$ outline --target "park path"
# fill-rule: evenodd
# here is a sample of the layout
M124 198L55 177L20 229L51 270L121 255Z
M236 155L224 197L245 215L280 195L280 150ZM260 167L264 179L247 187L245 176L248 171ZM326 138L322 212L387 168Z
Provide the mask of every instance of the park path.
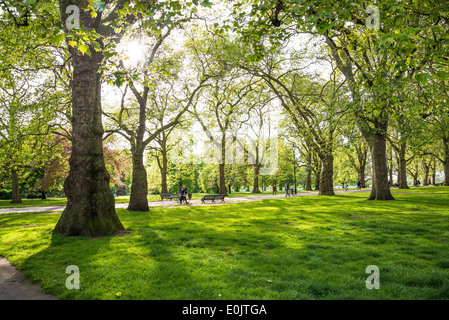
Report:
M53 212L55 213L63 211L65 208L65 206L51 206L47 207L24 207L6 208L0 209L0 214L15 213L49 213ZM226 198L225 202L220 202L214 203L214 205L230 203L234 203L250 201L255 201L265 199L285 198L285 193L279 193L279 191L277 195L254 195L243 197L232 197ZM149 202L149 207L163 207L167 206L171 207L179 205L175 200L165 200L163 201L155 201ZM314 192L301 192L292 197L297 197L318 195L318 191ZM360 192L370 192L370 189L366 189L364 190L347 190L349 191L338 190L334 191L337 193ZM115 207L118 209L125 209L128 207L128 203L117 203ZM189 204L202 204L200 199L194 199L189 201ZM205 205L212 204L208 200Z
M0 300L56 300L56 298L52 296L48 295L42 293L39 286L30 284L28 280L23 273L19 271L11 265L7 259L0 257Z

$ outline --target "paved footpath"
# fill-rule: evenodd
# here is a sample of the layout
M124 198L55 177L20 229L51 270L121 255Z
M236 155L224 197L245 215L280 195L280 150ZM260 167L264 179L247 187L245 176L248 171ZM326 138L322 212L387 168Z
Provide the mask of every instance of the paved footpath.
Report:
M56 298L52 296L43 294L40 289L39 285L31 285L28 280L23 273L19 271L11 265L7 259L0 257L0 300L56 300Z
M23 273L19 271L11 265L7 259L0 257L0 300L57 300L52 296L43 294L38 285L31 285ZM42 213L47 212L58 213L64 210L65 206L53 206L51 207L36 207L10 208L0 209L0 214L11 213ZM277 195L266 195L254 196L227 198L224 203L234 203L267 199L284 198L286 193L280 193ZM164 207L178 205L175 201L158 201L149 203L150 207L160 206ZM303 192L293 196L296 197L318 195L318 192ZM188 203L195 205L201 205L201 200L195 199ZM129 205L126 203L116 204L116 208L125 208ZM347 192L362 192L355 190L350 190ZM219 205L223 203L219 202L213 205ZM336 193L340 193L344 191L336 191ZM205 205L211 205L210 201ZM366 192L371 190L362 190Z
M6 208L0 209L0 214L13 213L30 213L59 212L63 211L65 208L65 206L50 206L48 207L28 207ZM285 194L281 191L276 195L255 195L243 197L227 197L224 203L234 203L239 202L254 201L266 199L285 198ZM163 201L155 201L149 202L149 207L169 206L180 205L174 200L165 200ZM307 196L318 195L318 191L314 192L301 192L292 197L298 197ZM349 190L345 192L341 190L336 190L335 193L362 192L370 192L370 189L360 190ZM117 203L115 207L118 209L123 209L128 207L128 203ZM194 199L190 201L189 200L189 204L202 204L200 199ZM206 204L211 204L211 201L206 200ZM214 204L224 204L219 201Z

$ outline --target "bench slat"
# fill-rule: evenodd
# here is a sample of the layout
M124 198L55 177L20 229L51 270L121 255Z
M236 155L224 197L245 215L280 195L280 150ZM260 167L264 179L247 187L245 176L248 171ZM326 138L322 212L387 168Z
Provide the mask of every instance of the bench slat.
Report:
M201 201L204 203L205 203L205 200L212 200L213 204L217 198L218 199L222 200L223 203L224 199L227 196L224 194L218 194L216 195L206 195L202 197Z

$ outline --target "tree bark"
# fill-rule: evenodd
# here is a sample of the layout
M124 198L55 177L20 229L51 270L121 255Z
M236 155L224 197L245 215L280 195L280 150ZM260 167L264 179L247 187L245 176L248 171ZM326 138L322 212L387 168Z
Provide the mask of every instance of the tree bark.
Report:
M394 200L394 197L392 196L388 182L388 173L386 151L386 129L385 127L382 133L378 132L371 134L371 148L373 167L373 184L372 188L371 193L367 200Z
M160 149L162 160L161 160L159 156L156 156L157 163L161 174L161 193L168 193L167 177L168 173L168 162L167 151L168 153L167 146L167 140L165 136L161 139L157 140L161 148Z
M361 183L361 188L365 188L366 187L365 176L365 172L364 168L363 170L360 169L358 173L358 179Z
M444 181L444 186L449 186L449 138L444 138L443 141L445 148L444 167L445 178Z
M167 179L168 167L167 149L162 149L162 158L161 177L161 193L168 193Z
M225 177L225 165L224 163L220 163L219 166L219 194L227 194L227 191Z
M312 160L315 176L315 183L314 190L319 190L319 184L321 177L321 162L319 158L316 154L317 153L313 152Z
M306 173L306 177L305 190L310 191L312 191L312 184L311 180L312 170L311 165L312 167L312 161L311 152L309 151L307 155L307 162Z
M399 160L398 164L399 166L398 170L399 172L399 179L398 183L399 185L399 189L409 189L408 185L407 184L406 161L406 145L405 143L401 143L399 147L399 154L398 152Z
M314 190L319 190L321 175L321 170L319 169L317 169L315 177L315 185Z
M430 176L431 163L431 159L429 163L427 163L425 158L424 157L422 165L424 173L424 179L423 184L424 186L428 186L430 183Z
M19 180L17 171L13 166L11 169L12 189L12 199L10 203L22 203L22 201L20 195L20 191Z
M227 194L226 182L225 177L225 154L226 138L225 133L222 133L222 137L221 154L221 162L219 165L219 194Z
M77 236L96 237L116 234L124 230L122 225L115 211L115 199L109 186L110 176L105 166L102 143L103 131L101 119L100 75L98 72L99 60L96 53L93 49L92 58L86 55L82 56L72 50L73 74L72 101L72 149L69 174L64 183L64 191L67 196L67 205L61 216L54 231L65 236Z
M361 148L357 148L358 160L359 163L358 168L358 179L361 183L361 187L364 188L366 187L365 174L367 160L367 156L368 152L367 148L359 147Z
M433 168L432 181L432 185L435 185L436 183L436 159L437 158L433 157Z
M335 193L333 187L333 154L330 152L326 152L323 158L321 158L322 162L322 168L319 185L319 195L335 195Z
M129 204L127 209L131 211L140 211L145 212L149 211L148 198L147 199L148 191L148 186L147 175L143 159L143 148L139 146L132 154L132 161L133 165L132 174L132 179L130 199Z
M256 163L254 167L254 173L253 188L252 193L261 193L260 189L259 188L259 172L260 170L259 165L257 160Z
M306 177L305 190L308 191L312 191L312 182L311 175L312 173L310 168L308 168L307 171Z
M253 188L252 193L261 193L259 186L259 177L260 167L259 150L259 146L260 145L256 144L255 149L255 158L254 171Z
M394 167L390 166L389 171L389 180L391 185L393 185L393 168Z
M390 186L392 186L394 182L393 181L393 158L392 149L390 149L390 151L388 161L389 167L388 165L389 176Z
M101 52L97 52L90 46L91 56L81 53L75 48L68 46L71 55L73 68L72 89L72 153L69 161L70 170L64 184L64 192L67 197L67 205L53 231L64 236L74 236L97 237L114 235L125 230L115 211L115 200L109 185L110 177L105 165L103 153L103 145L102 140L103 136L101 100L101 76L99 72L99 67L103 57ZM92 18L90 11L80 10L80 20L84 22L84 28L97 28L100 20ZM65 10L67 4L77 4L80 8L85 4L81 1L66 1L61 3L61 16L63 22L67 17Z

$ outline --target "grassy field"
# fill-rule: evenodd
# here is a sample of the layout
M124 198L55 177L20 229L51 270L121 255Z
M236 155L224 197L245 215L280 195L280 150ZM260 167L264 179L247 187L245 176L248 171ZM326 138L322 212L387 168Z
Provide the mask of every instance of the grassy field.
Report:
M146 213L118 210L118 214L129 234L118 237L88 239L79 237L63 238L50 234L61 214L0 214L0 255L7 258L34 282L40 284L44 292L56 295L60 299L293 299L449 299L449 194L395 194L396 201L382 202L365 202L366 194L346 193L331 197L316 196L263 200L248 203L183 207L168 209L158 208ZM66 269L71 264L80 268L81 290L69 290L65 287ZM365 287L366 267L374 264L380 268L380 290L369 290Z
M392 193L399 192L404 192L419 193L423 193L442 194L449 194L449 187L443 186L433 187L435 186L423 187L414 187L412 186L408 188L410 189L392 189Z

